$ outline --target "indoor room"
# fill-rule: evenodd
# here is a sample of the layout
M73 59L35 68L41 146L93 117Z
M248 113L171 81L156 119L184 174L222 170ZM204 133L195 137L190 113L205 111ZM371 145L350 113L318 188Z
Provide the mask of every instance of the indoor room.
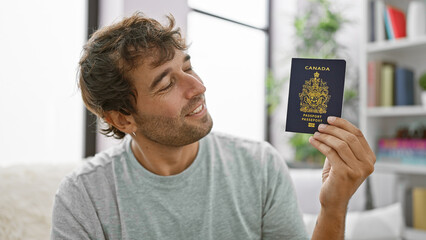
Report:
M113 0L25 1L2 1L0 9L0 98L2 134L0 138L0 240L35 239L338 239L357 240L426 240L426 0L214 0Z

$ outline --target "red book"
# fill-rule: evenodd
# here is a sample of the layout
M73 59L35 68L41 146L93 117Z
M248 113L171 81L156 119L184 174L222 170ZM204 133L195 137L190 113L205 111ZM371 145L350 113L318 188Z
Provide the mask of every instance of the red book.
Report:
M395 38L402 38L406 37L406 20L404 12L403 12L399 9L389 5L387 5L386 8L394 35Z

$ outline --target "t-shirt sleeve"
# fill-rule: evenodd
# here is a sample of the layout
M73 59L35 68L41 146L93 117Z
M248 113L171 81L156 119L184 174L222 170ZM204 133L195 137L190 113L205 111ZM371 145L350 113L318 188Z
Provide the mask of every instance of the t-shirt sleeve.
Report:
M83 183L67 177L61 183L55 197L52 217L51 240L62 239L105 239L100 222L99 221L95 210L89 196L84 187Z
M265 149L264 156L265 166L263 175L265 173L264 182L265 196L263 209L262 228L262 240L279 239L309 239L304 224L302 215L298 204L296 195L287 165L278 152L268 144Z

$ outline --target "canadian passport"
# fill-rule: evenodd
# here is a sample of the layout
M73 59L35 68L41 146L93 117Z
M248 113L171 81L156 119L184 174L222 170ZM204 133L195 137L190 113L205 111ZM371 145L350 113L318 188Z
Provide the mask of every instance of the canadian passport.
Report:
M305 133L313 133L318 130L318 125L322 123L327 123L327 117L332 116L341 117L346 65L346 61L341 59L315 59L293 58L291 66L290 83L287 116L286 127L286 131Z

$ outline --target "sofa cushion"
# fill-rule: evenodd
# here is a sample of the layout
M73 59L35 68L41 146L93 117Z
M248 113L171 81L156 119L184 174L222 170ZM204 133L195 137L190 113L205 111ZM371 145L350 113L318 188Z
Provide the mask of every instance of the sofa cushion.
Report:
M19 165L7 167L0 167L0 239L8 240L29 239L49 239L50 235L52 207L53 209L54 196L61 180L78 165L77 161L74 163L51 165Z
M345 239L348 240L381 240L379 239L388 240L397 240L402 239L404 227L402 209L400 203L395 203L385 207L373 209L374 210L348 212L346 217L345 234ZM309 214L304 214L304 219L305 225L309 234L312 235L316 222L317 215Z
M319 195L322 184L322 169L298 169L290 168L290 174L293 181L300 206L303 213L312 214L318 214L320 210ZM348 207L348 211L360 211L365 210L366 202L366 186L365 181L358 189L352 197L349 203Z

